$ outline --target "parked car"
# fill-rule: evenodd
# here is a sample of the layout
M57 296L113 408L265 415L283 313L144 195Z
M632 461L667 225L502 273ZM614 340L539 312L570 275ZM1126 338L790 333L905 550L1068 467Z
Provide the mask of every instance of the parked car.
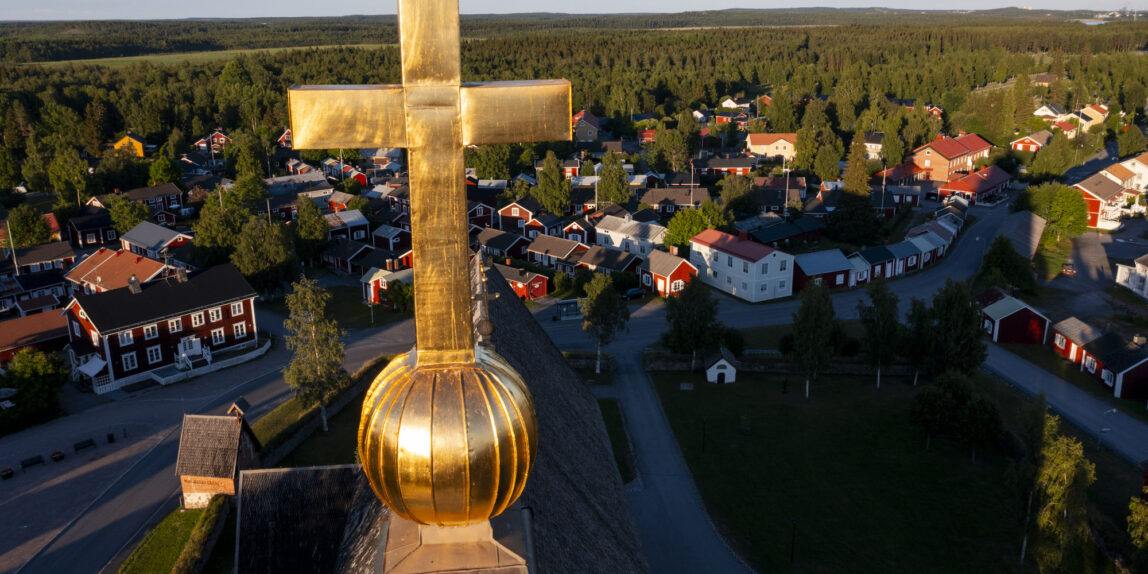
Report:
M1061 273L1066 276L1076 276L1076 271L1073 263L1065 263L1062 265L1062 269Z
M645 293L644 290L638 287L634 287L626 290L622 295L623 299L628 299L639 298L643 297Z

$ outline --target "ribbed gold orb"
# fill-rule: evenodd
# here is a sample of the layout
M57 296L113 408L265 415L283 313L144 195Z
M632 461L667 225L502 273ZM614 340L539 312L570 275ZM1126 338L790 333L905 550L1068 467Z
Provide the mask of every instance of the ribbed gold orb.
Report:
M375 494L399 516L425 525L454 526L484 522L506 510L523 492L536 452L537 423L532 399L521 377L499 356L480 347L476 351L476 364L416 366L414 352L397 356L372 383L364 401L358 435L359 458Z

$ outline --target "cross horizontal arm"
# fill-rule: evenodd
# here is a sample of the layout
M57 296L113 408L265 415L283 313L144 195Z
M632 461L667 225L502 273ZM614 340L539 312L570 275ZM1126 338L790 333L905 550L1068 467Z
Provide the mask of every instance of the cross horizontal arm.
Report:
M291 87L288 91L288 103L294 149L363 149L383 147L407 147L403 87L399 85L306 85Z
M461 89L461 112L463 141L464 145L551 141L557 140L567 141L571 139L571 92L570 82L566 80L536 80L532 81L513 81L478 83L463 83Z

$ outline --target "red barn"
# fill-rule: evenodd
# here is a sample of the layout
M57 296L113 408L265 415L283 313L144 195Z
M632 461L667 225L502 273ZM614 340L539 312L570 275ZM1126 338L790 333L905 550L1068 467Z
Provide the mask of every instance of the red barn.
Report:
M646 260L639 265L640 282L643 288L656 291L661 297L667 297L678 294L697 274L697 268L686 260L671 254L658 250L653 250L648 255Z
M546 276L520 269L497 264L491 264L513 289L516 295L523 300L532 300L544 296L548 293Z
M1141 399L1148 397L1148 351L1142 346L1144 339L1139 337L1134 341L1130 341L1115 333L1109 332L1083 346L1082 371L1088 373L1111 390L1116 398Z
M1005 343L1045 344L1049 322L1048 318L1016 298L1006 296L982 309L983 326L994 342Z
M1057 323L1052 326L1052 337L1050 343L1057 354L1075 364L1080 364L1083 353L1083 346L1101 337L1101 332L1074 317L1070 317Z

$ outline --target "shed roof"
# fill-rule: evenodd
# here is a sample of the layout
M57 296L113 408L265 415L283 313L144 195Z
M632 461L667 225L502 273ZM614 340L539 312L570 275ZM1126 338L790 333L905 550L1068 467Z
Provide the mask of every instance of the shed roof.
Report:
M645 269L658 276L669 277L680 266L684 264L692 268L696 273L696 268L686 260L682 258L660 250L652 250L648 255L646 260L642 262L641 268Z
M1100 337L1102 334L1099 330L1081 321L1075 317L1069 317L1053 325L1054 329L1068 339L1078 345L1082 346Z
M852 264L840 249L827 250L795 255L795 262L806 275L810 276L852 270Z
M238 467L238 458L241 436L246 432L255 444L259 444L249 428L245 428L245 423L243 417L231 415L204 415L184 414L175 472L176 476L192 476L233 479L237 477Z

